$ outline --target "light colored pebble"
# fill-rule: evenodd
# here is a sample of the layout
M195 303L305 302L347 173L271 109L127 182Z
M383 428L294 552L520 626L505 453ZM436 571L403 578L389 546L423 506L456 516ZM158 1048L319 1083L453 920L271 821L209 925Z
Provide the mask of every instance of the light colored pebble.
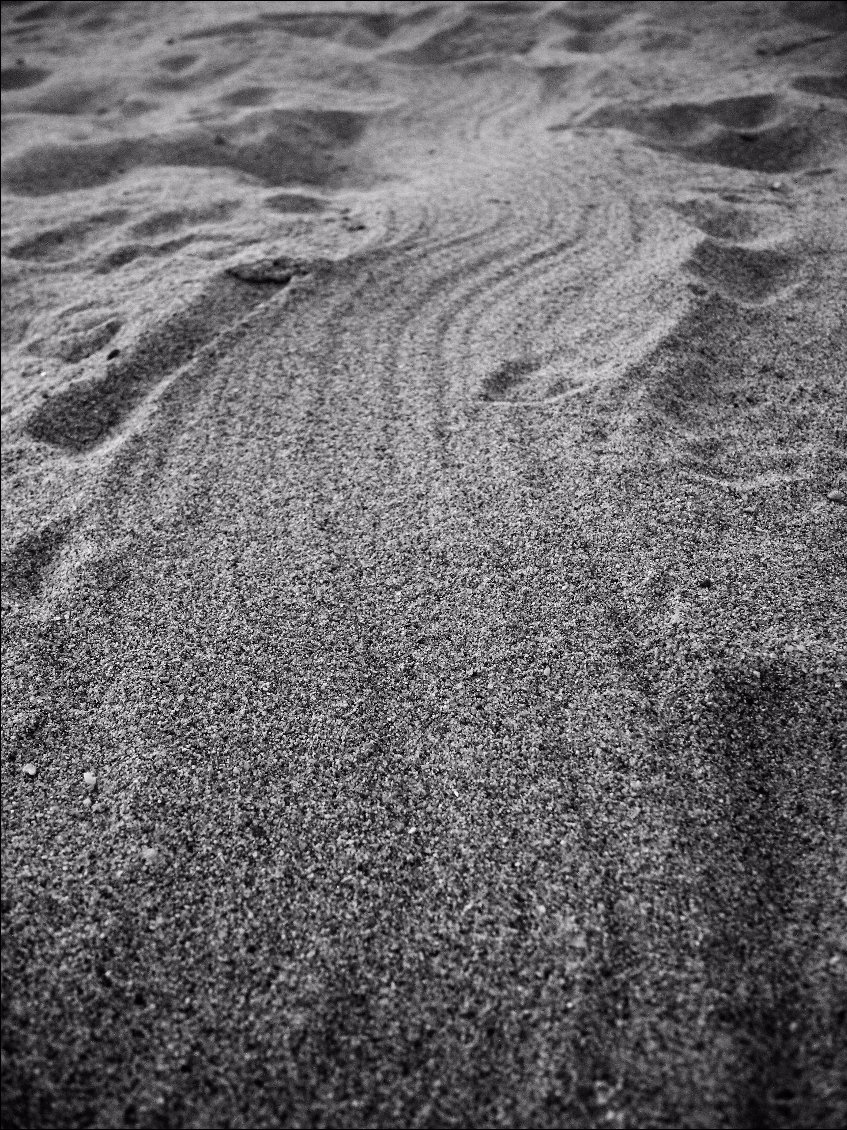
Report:
M85 771L83 775L83 780L86 787L90 789L96 788L97 780L96 775L90 771Z
M831 501L843 504L847 504L847 493L841 490L836 488L827 493L827 498Z
M27 763L22 766L22 771L26 776L31 777L35 777L37 772L36 766L32 763Z

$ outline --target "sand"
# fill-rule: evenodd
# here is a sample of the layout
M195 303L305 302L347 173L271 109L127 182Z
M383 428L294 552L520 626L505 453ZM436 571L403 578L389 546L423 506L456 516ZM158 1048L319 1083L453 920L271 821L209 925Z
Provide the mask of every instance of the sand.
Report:
M287 4L49 3L3 4L3 1123L8 1127L839 1127L847 1121L847 584L847 113L847 9L840 3Z

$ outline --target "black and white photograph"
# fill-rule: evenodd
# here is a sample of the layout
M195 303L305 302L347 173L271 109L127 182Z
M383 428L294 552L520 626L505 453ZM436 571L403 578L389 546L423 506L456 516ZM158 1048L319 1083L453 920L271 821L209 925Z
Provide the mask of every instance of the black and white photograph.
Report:
M26 0L2 5L2 1126L20 1130L843 1130L847 1105L847 3L781 0Z

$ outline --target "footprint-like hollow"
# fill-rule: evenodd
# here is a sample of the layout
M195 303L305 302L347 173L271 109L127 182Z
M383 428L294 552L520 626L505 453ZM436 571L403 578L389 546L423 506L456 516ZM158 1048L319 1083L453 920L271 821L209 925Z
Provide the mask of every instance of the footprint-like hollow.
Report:
M227 168L246 174L268 185L282 187L290 183L327 184L339 181L347 168L342 155L361 138L373 115L365 111L264 109L255 111L216 132L197 128L178 135L34 146L4 162L2 180L7 189L19 195L36 196L93 188L111 182L132 169L143 165L180 167Z
M847 5L841 0L790 0L785 5L786 14L795 21L837 33L847 30Z
M605 36L601 34L584 33L580 32L568 38L565 45L570 52L581 54L600 54L607 50L607 41Z
M269 298L269 289L278 290L288 285L295 274L307 273L302 267L288 263L274 271L263 261L259 266L234 268L214 280L201 297L141 337L134 349L107 366L104 374L75 382L42 403L29 418L26 427L31 438L76 453L86 452L105 440L124 422L146 396L170 374L190 361L197 352L214 341L222 342L225 331Z
M834 99L847 99L847 73L841 74L814 74L802 75L795 78L792 84L794 88L802 92Z
M518 406L541 405L576 393L584 387L586 378L577 367L562 366L561 359L555 360L526 356L508 359L502 362L487 374L481 383L480 396L484 401Z
M38 84L48 77L50 72L41 68L28 66L24 64L18 64L7 68L5 66L0 72L0 89L4 92L9 92L27 88Z
M554 102L562 99L568 94L574 79L579 74L579 65L574 63L558 64L559 63L533 67L534 72L540 84L540 97L543 102Z
M4 554L0 571L3 588L8 592L17 596L28 597L36 596L42 589L53 565L57 559L73 525L67 516L49 522L38 530L24 535Z
M6 253L10 259L55 263L74 259L77 255L99 239L127 216L126 209L111 209L62 226L41 231L27 239L10 247Z
M285 214L312 214L324 212L328 206L327 201L315 196L298 193L280 193L264 199L263 205L271 210Z
M483 398L490 401L502 401L516 399L516 394L526 381L539 367L537 360L529 358L518 358L506 360L490 373L483 382L482 391Z
M694 198L673 205L673 209L701 231L715 239L730 241L742 241L751 239L758 235L763 225L761 218L754 209L745 209L711 200Z
M743 304L758 305L788 289L796 281L798 268L797 257L788 252L769 248L747 247L706 238L700 242L686 263L687 270L712 289Z
M274 89L270 87L253 85L241 87L222 96L220 100L223 105L239 108L247 108L261 106L273 100L275 93Z
M841 154L847 141L847 120L840 111L794 105L771 92L708 102L690 102L659 105L611 104L601 108L582 124L593 129L621 129L636 134L652 149L676 153L690 161L765 172L785 172L801 169Z
M197 60L198 56L191 54L178 54L165 57L159 60L159 66L173 74L177 74L191 66Z

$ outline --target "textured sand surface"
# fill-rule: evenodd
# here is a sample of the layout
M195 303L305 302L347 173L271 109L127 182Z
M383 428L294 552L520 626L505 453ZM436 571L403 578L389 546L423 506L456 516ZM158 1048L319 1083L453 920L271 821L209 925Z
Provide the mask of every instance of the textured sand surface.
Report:
M832 1127L847 1122L847 424L847 9L840 3L287 4L49 3L3 4L3 1116L6 1127Z

